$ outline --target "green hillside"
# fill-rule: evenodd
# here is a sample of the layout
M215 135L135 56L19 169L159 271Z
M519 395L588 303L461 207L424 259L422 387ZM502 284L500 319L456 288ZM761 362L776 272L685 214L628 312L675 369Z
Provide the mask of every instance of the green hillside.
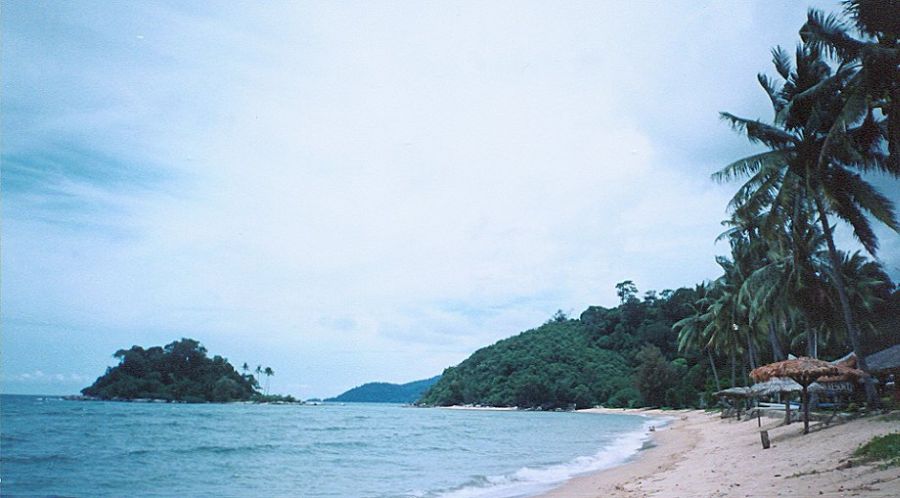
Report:
M622 306L611 309L591 307L577 319L569 319L560 313L543 325L477 351L458 366L446 369L441 379L419 402L429 405L477 404L549 409L576 406L580 408L602 404L614 406L634 406L642 404L662 404L681 406L694 403L699 392L706 390L706 368L690 355L686 358L678 354L671 325L689 312L688 304L694 300L694 290L682 289L676 292L666 291L659 297L652 293L642 302L632 297ZM661 380L653 389L661 392L642 392L636 378L643 363L653 367L653 374ZM689 363L696 365L691 369L686 368Z
M426 390L439 381L440 375L431 378L403 384L398 384L379 382L367 383L349 390L336 397L327 399L325 401L348 402L395 403L412 403L419 399Z
M772 361L789 353L802 356L808 350L807 329L799 327L769 335L752 335L744 328L734 328L729 321L722 329L735 334L731 337L722 335L705 344L697 338L719 326L714 318L720 309L714 303L724 295L722 279L710 284L699 284L695 288L646 292L641 300L633 283L628 280L617 285L622 303L614 308L590 307L576 319L570 319L560 312L545 324L479 350L455 367L447 368L440 379L418 402L423 405L442 406L465 404L549 409L596 406L627 407L639 406L704 407L713 401L711 393L721 388L749 384L747 374L752 366ZM864 316L872 318L872 326L863 333L867 354L896 343L898 337L891 333L900 319L900 289L890 293L891 283L880 302ZM850 350L846 339L819 337L818 353L821 358L838 358Z

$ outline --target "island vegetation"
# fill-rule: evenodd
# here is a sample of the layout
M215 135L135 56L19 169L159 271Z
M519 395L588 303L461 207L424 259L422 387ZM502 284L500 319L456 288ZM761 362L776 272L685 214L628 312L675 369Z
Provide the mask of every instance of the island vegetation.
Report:
M742 181L730 203L720 240L727 243L731 253L717 258L722 276L689 289L645 293L642 301L632 281L617 284L621 304L615 308L591 307L574 320L560 313L543 325L475 352L458 366L446 369L441 380L420 399L426 405L476 404L549 408L593 406L705 406L712 391L749 383L747 373L759 365L787 358L787 354L833 359L854 352L861 370L867 370L866 356L900 341L900 294L876 257L879 245L875 224L900 233L893 200L882 193L871 181L893 181L900 177L900 21L894 2L846 1L843 16L810 9L794 52L777 47L772 52L776 77L760 74L756 77L774 113L770 121L743 118L723 111L721 118L759 148L759 152L731 163L712 175L717 182ZM841 250L835 229L853 235L863 250ZM870 407L879 404L872 382L866 382L865 398Z
M89 397L106 400L131 400L140 399L174 401L194 403L207 402L257 401L270 401L293 402L297 400L290 396L269 395L268 391L259 393L260 385L256 377L250 374L247 362L242 365L243 374L238 372L226 359L218 355L208 358L206 348L194 339L184 338L162 347L156 346L146 349L137 345L117 351L113 357L120 359L117 366L111 367L90 386L83 389L82 394ZM275 373L271 368L259 366L256 371L269 377Z

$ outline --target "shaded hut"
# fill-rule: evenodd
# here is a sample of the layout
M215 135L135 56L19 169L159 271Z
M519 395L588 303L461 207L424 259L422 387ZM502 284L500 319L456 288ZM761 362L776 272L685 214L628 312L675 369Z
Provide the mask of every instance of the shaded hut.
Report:
M753 370L750 375L756 382L763 382L775 378L789 378L801 385L801 397L803 406L804 434L809 433L809 398L808 389L810 384L822 377L840 374L842 370L837 366L824 361L806 357L786 360L762 366Z
M783 398L785 406L785 425L790 424L791 418L791 413L789 395L794 392L798 392L802 391L802 386L790 378L775 377L765 381L756 383L751 388L753 392L756 396L769 396L777 394Z
M729 399L733 401L736 411L736 417L740 420L741 410L741 405L742 401L753 396L752 388L746 387L732 387L715 392L714 395L722 399ZM723 412L723 419L726 414L727 413Z
M900 343L891 347L867 356L866 360L869 371L876 375L889 374L900 375Z
M880 378L885 389L885 393L891 396L896 400L900 401L900 390L895 378L900 377L900 343L891 347L870 355L866 357L867 365L871 373Z

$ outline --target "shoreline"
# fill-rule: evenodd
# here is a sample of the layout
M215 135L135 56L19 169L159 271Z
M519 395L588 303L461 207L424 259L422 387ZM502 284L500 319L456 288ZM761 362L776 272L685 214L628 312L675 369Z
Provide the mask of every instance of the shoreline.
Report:
M671 422L652 433L650 445L620 465L572 478L556 488L538 496L545 498L587 498L665 496L741 497L750 496L868 496L877 497L900 496L900 467L880 468L878 463L864 463L852 458L853 450L873 437L897 431L897 423L874 416L825 427L819 425L808 435L802 436L802 424L781 425L778 419L762 418L762 429L769 431L773 447L762 450L756 419L741 421L720 418L719 414L696 410L596 409L578 410L583 413L627 414L669 418Z

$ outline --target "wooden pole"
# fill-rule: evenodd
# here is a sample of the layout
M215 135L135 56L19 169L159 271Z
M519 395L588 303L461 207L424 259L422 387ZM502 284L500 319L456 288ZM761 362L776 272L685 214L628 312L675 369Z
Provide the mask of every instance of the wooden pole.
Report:
M761 442L763 449L769 449L770 447L770 441L768 431L764 430L761 430L760 433L761 438Z
M791 423L790 400L790 395L788 392L785 396L785 409L786 413L785 420L785 425L789 425Z
M759 397L755 398L756 404L756 411L757 415L758 427L761 427L761 416L760 412Z
M802 384L802 392L804 416L804 429L803 434L808 434L809 430L809 409L808 388L808 384Z

